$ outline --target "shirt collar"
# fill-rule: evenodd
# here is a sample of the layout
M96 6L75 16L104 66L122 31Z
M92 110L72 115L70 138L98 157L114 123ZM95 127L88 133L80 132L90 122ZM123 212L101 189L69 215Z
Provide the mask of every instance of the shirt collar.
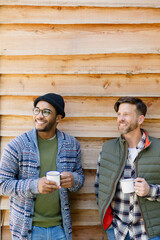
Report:
M142 131L142 136L138 144L137 143L136 149L142 150L143 148L144 150L146 139L146 133L145 135L144 131Z

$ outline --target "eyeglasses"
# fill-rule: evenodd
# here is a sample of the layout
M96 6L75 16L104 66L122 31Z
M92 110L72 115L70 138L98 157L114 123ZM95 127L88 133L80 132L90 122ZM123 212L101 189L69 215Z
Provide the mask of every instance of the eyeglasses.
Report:
M51 110L46 108L41 110L37 107L33 108L33 114L36 115L37 115L41 112L43 113L41 114L45 117L49 116L50 115L52 111Z

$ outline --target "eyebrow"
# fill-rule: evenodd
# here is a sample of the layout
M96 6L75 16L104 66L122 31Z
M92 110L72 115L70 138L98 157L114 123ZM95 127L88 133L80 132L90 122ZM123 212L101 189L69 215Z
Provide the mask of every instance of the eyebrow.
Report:
M52 111L52 110L47 108L41 109L38 107L34 107L37 108L40 110L47 110Z
M132 111L126 111L122 113L124 114L128 113L126 114L131 113L132 113ZM116 112L119 113L120 113L120 111Z

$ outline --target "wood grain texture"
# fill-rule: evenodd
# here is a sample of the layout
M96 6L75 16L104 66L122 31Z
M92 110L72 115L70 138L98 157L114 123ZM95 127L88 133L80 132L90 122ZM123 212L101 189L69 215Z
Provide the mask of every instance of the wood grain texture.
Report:
M5 196L3 196L1 197L0 208L2 210L8 210L9 208L9 197Z
M0 0L0 5L22 5L41 6L74 6L78 7L81 6L88 6L107 7L149 7L156 8L160 7L160 5L159 0L149 1L151 0L140 0L142 1L136 0L127 0L129 1L123 0L113 0L115 1L109 0L67 0L69 1L63 0L54 0L56 1L48 0L38 0L40 1L34 0Z
M11 240L11 235L10 231L9 226L2 226L1 229L2 232L1 237L3 240Z
M90 226L80 227L76 226L78 227L73 227L73 240L85 240L83 239L90 240L107 240L107 236L106 233L104 233L101 226L97 225L98 226Z
M118 99L118 97L98 97L94 96L96 97L64 97L65 105L65 109L66 117L117 117L117 114L114 109L114 105ZM33 108L33 102L35 98L36 97L28 96L7 96L5 95L0 97L1 104L0 113L2 115L7 115L28 116L32 116L33 114L32 110ZM156 119L160 119L160 97L141 97L144 102L146 103L147 107L147 113L146 118ZM136 89L140 88L140 84L138 85L137 83L137 87L135 90L136 93ZM158 89L158 83L157 85L155 80L155 89L157 87ZM143 84L141 84L141 89L143 86ZM152 86L154 85L153 81Z
M109 8L87 7L59 7L25 6L0 6L0 23L7 24L19 23L32 24L132 24L153 23L160 23L160 9L146 8Z
M8 226L9 224L9 210L8 209L6 210L2 210L1 213L1 217L2 215L1 220L1 226Z
M78 55L101 54L124 53L156 54L160 54L160 28L158 24L154 25L136 25L132 26L122 25L61 25L34 25L24 24L26 25L15 24L9 25L3 24L1 26L0 43L1 41L0 50L0 54L5 55Z
M107 138L120 136L117 129L117 125L116 118L103 118L95 117L93 118L89 117L87 118L67 118L63 119L61 123L59 124L59 128L60 130L65 132L76 137L103 137ZM12 136L19 135L26 131L30 130L33 126L33 122L32 117L25 116L21 117L15 116L10 116L6 115L8 116L2 116L1 119L1 136ZM155 137L159 137L160 135L160 124L159 119L146 119L142 127L149 131L150 134Z
M92 74L88 75L49 75L11 75L13 74L7 75L3 74L5 75L1 75L0 84L1 82L1 95L22 96L20 100L23 105L25 100L23 96L31 96L30 101L34 100L36 96L42 95L48 92L56 92L65 96L89 96L95 97L124 96L128 95L145 97L156 97L160 96L160 74L153 74L121 75L116 74L114 75L105 75L107 74L99 75ZM27 101L26 112L32 107L32 104ZM66 110L67 114L69 110L68 108L73 108L73 103L72 106L68 105ZM114 105L111 103L112 107Z
M86 56L88 55L64 56L0 56L0 70L1 74L127 74L128 77L134 74L147 73L160 73L160 67L159 69L160 61L160 55L156 54L107 54L105 55L101 54L93 55ZM35 91L33 88L33 94ZM34 88L34 81L33 86Z
M148 109L146 119L142 127L146 129L150 135L160 138L160 40L160 0L140 0L67 0L0 0L0 75L0 121L0 136L1 140L0 151L1 156L6 144L14 137L34 127L32 116L33 101L38 96L50 92L60 93L64 97L66 108L66 118L58 125L59 129L76 137L80 143L82 155L82 165L85 177L85 183L78 193L70 193L70 200L73 226L73 240L107 240L106 234L102 232L102 228L100 224L98 209L96 202L94 186L98 159L103 143L119 135L117 128L116 115L113 108L115 101L121 96L138 96L146 102ZM2 240L11 240L9 228L9 197L2 196L0 203L2 218Z

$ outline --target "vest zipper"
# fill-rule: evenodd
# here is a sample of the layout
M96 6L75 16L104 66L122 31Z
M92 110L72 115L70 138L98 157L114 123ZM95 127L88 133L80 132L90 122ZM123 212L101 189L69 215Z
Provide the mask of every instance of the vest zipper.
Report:
M121 171L123 164L125 160L126 154L126 144L125 142L124 151L124 155L121 168L120 169L117 175L116 176L114 183L113 181L113 187L116 180L119 175L119 174ZM135 160L135 174L137 178L137 159L140 153L142 153L142 151L150 146L150 144L144 148L141 152L139 152ZM102 211L103 214L104 212L104 210L106 206L110 200L111 197L113 192L113 188L112 186L112 191L109 199L105 205ZM142 211L140 206L138 197L137 196L138 203L140 210L142 218L143 216ZM146 227L145 220L144 223L145 230L148 236L148 233L146 229ZM103 225L103 219L102 221L102 227ZM101 218L102 220L102 215ZM105 231L104 227L103 228ZM144 218L142 219L144 220Z
M135 160L135 174L137 178L137 160L140 153L142 153L142 151L143 151L147 148L149 148L147 147L151 145L149 144L148 146L143 149L141 149L143 150L139 152ZM139 207L141 214L142 218L143 216L142 212L139 201L139 197L137 195L137 199ZM144 225L144 227L147 234L148 236L147 228L146 230L146 225L143 217Z
M115 181L114 179L113 186L114 186L116 180L119 175L119 174L121 171L123 164L125 160L126 154L126 144L125 142L124 150L124 154L122 164L120 170L119 170L117 175L116 176ZM106 207L108 203L109 202L113 192L113 188L112 186L112 191L110 197L104 207L102 211L102 212L104 216L104 210ZM103 225L103 219L102 221L102 227ZM102 220L102 215L101 218ZM105 231L104 227L103 228Z

